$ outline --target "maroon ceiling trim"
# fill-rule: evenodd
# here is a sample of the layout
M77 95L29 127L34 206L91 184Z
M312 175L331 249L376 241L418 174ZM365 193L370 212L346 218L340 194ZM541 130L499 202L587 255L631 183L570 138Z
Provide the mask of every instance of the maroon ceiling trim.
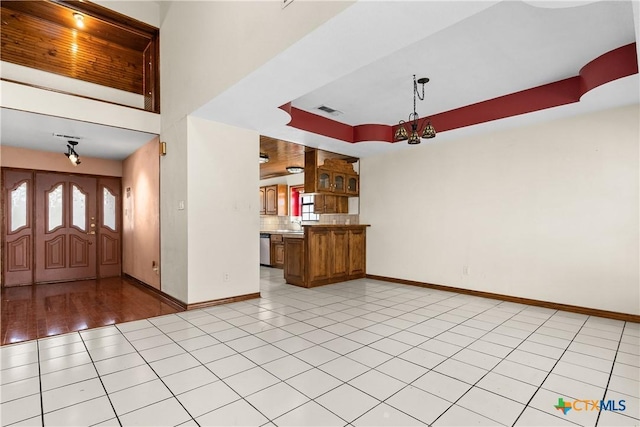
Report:
M437 132L442 132L568 104L578 102L585 93L603 84L638 73L638 62L635 42L606 53L588 63L579 71L579 75L555 82L528 89L477 103L429 116ZM349 125L293 107L290 102L279 107L290 115L291 119L288 125L302 130L351 143L371 141L395 142L393 136L398 125L375 124Z

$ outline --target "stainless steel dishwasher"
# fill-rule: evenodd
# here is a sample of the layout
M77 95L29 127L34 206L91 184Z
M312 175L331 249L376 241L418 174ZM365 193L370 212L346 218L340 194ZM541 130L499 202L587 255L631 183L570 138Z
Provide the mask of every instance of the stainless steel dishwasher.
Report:
M270 233L260 233L260 265L271 266L270 253Z

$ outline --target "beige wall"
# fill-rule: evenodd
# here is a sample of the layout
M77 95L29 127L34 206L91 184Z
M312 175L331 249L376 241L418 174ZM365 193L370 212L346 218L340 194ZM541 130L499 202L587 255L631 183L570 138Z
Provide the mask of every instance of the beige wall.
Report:
M361 222L371 224L367 237L367 271L372 274L640 315L639 238L639 106L635 105L442 143L432 142L391 154L362 159Z
M3 167L9 167L52 171L85 174L122 177L122 161L110 160L82 156L80 165L74 167L63 153L47 152L7 146L0 146L0 165Z
M159 168L158 139L156 138L140 148L123 162L123 173L122 182L123 196L122 201L123 215L123 272L160 290L160 276L159 267L160 247L159 236L160 232L159 215ZM153 268L154 262L157 267Z

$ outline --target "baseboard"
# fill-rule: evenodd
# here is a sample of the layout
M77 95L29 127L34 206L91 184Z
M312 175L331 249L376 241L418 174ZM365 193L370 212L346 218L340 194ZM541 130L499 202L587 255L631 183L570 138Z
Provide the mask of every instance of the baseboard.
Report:
M179 300L144 282L128 274L123 273L123 277L135 284L139 285L150 291L160 297L166 303L182 311L187 310L187 304Z
M538 300L507 295L461 288L402 279L376 275L366 274L367 278L395 283L403 284L446 291L477 296L486 298L495 299L511 302L536 306L600 317L609 318L617 320L640 323L640 315L636 315L584 307Z
M191 310L209 307L218 305L231 303L254 299L262 297L259 292L258 293L254 293L225 298L194 303L185 305L187 310Z

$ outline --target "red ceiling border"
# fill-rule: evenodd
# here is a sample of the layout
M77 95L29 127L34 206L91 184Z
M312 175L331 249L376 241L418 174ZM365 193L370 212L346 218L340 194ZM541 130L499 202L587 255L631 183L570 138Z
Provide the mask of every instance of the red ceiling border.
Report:
M585 93L603 84L638 73L638 64L636 43L631 43L606 53L593 60L581 68L578 75L565 79L440 113L430 116L431 122L438 132L442 132L568 104L578 102ZM370 141L395 142L393 136L398 125L373 124L349 125L293 107L290 102L279 107L290 115L291 120L287 125L302 130L351 143Z

